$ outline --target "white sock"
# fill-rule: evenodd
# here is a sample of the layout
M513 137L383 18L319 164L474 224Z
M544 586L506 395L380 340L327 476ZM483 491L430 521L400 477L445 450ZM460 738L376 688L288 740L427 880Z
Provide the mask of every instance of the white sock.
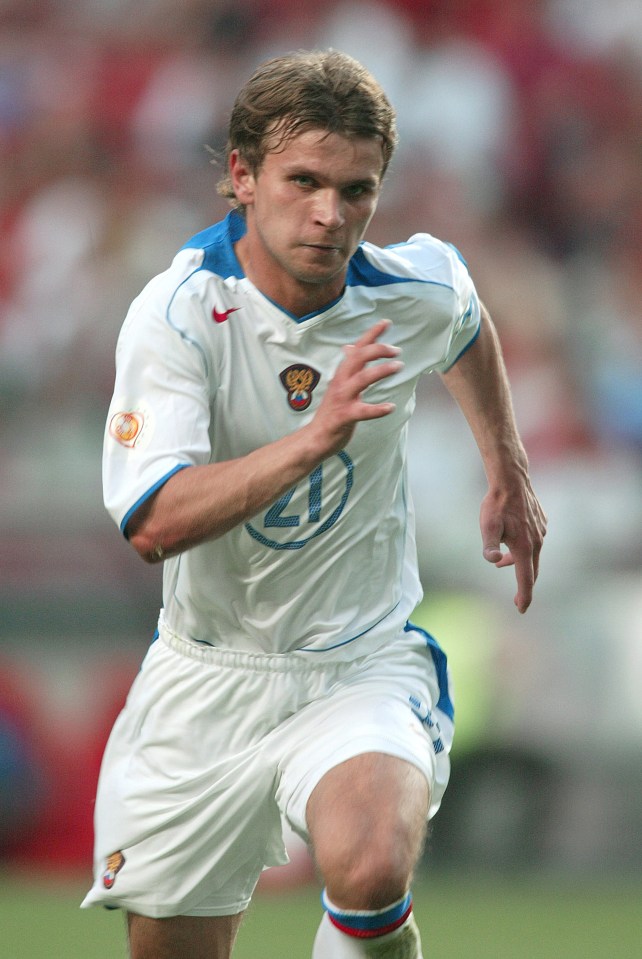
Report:
M423 959L419 932L411 912L402 924L392 931L382 935L366 938L343 931L337 927L326 912L321 921L315 940L312 953L312 959ZM350 911L342 914L351 918L366 917L371 921L378 913ZM341 912L333 908L326 898L324 903L332 909L335 916L341 917ZM381 910L383 916L390 910Z

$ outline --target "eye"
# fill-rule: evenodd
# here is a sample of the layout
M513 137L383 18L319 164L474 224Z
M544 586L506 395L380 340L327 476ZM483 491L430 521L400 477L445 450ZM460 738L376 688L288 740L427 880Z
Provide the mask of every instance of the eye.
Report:
M369 183L359 182L348 185L344 190L344 195L349 199L358 199L370 195L374 192L374 187Z
M315 186L315 182L314 178L308 175L304 174L296 174L292 176L291 180L295 183L302 187L307 188L311 188Z

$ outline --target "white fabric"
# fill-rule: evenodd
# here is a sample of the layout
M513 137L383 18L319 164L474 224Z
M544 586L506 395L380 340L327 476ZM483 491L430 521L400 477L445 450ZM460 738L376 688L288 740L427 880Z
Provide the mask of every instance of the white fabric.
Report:
M287 862L281 827L282 817L305 838L307 799L319 780L333 766L363 752L378 751L404 758L422 770L431 789L431 815L438 809L448 778L452 722L437 704L451 701L424 633L406 630L377 652L348 664L329 655L312 658L305 653L266 655L213 649L177 637L161 625L161 636L150 649L108 743L99 782L95 820L95 883L82 905L117 905L148 916L233 914L246 908L262 867ZM432 727L424 721L427 708L431 708Z
M214 541L202 544L164 563L164 607L167 626L185 638L249 652L285 652L299 648L314 653L340 647L346 660L363 654L364 644L352 641L365 636L371 650L403 626L422 596L417 570L413 513L406 472L406 433L418 377L424 372L447 369L474 338L479 328L480 306L467 270L453 248L423 233L386 250L364 243L351 262L344 296L326 309L299 322L264 297L242 273L232 246L245 227L239 215L234 214L195 238L176 258L168 271L153 280L133 303L118 340L116 385L106 428L103 473L106 506L123 531L137 507L179 468L240 457L309 423L343 355L342 347L354 341L379 318L390 318L393 324L385 339L402 347L405 369L367 391L373 401L394 400L397 412L383 419L359 424L349 445L268 510ZM307 367L320 379L309 390L289 393L282 380L289 367Z

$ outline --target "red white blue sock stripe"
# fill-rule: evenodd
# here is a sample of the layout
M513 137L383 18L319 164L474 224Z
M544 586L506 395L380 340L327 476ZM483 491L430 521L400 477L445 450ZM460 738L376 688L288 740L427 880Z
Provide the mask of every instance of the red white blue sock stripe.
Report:
M359 938L375 938L394 931L406 922L412 911L412 896L409 891L402 899L381 910L367 911L363 910L342 910L332 904L324 890L322 894L322 902L330 920L336 928L348 935Z

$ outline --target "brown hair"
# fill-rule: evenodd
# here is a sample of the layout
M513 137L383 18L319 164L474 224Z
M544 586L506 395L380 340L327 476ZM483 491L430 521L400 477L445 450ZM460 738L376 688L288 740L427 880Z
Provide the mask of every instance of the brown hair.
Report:
M316 128L350 137L379 137L381 141L384 175L397 143L395 112L382 88L367 69L348 55L331 50L327 51L300 51L268 60L259 67L239 92L231 113L225 160L237 148L253 173L257 173L267 152L276 148L289 138L306 129ZM229 172L225 172L217 185L218 192L238 208ZM278 139L274 142L275 131Z

